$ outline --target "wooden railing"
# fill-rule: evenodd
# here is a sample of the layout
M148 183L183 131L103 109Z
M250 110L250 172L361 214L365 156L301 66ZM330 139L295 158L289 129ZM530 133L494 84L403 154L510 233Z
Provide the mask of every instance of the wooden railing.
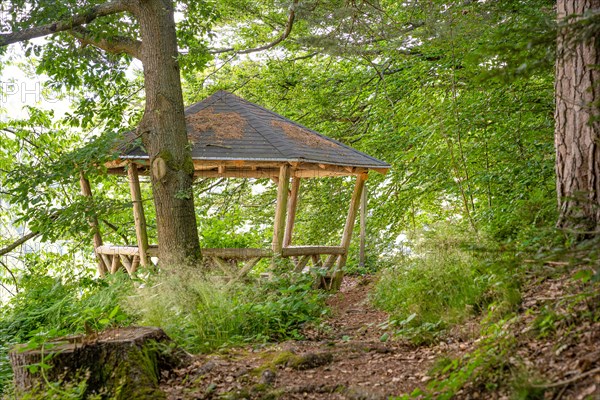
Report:
M125 246L104 245L96 247L96 251L99 261L103 263L107 271L114 274L122 267L131 275L135 273L140 263L140 251L138 246ZM147 252L148 257L158 257L158 246L153 245L148 247Z
M255 248L203 248L202 253L205 260L221 270L231 283L244 278L258 263L262 258L272 258L275 254L270 250ZM289 246L281 249L280 257L291 259L294 265L294 271L301 272L310 266L322 270L321 276L326 275L341 257L345 257L346 251L344 247L338 246ZM110 273L115 273L122 267L132 276L140 264L140 252L138 246L124 246L104 245L96 248L98 257ZM158 246L150 245L147 250L148 257L158 257Z
M268 258L273 257L273 251L255 248L203 248L201 253L205 260L211 262L221 270L228 279L230 284L244 278L258 263L263 258Z

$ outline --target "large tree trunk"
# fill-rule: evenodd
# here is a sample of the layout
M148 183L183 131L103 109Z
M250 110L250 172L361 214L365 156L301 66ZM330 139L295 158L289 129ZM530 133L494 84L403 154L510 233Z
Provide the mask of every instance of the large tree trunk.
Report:
M199 258L200 252L192 189L193 173L193 165L188 146L179 68L173 5L171 0L138 0L135 14L140 24L142 44L142 60L144 69L146 101L145 113L139 128L143 142L149 154L152 167L151 177L154 197L159 248L159 256L162 267L194 263Z
M588 10L600 8L600 0L559 0L557 4L558 18L561 27L558 34L556 72L556 98L555 129L557 192L560 215L558 223L558 227L574 229L581 232L600 230L600 153L599 144L600 122L597 111L600 98L600 54L594 40L583 41L575 39L574 21Z

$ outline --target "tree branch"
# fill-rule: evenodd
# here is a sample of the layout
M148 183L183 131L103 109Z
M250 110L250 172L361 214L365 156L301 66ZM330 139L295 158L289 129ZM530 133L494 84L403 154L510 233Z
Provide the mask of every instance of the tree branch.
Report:
M16 292L19 293L19 290L18 281L16 277L10 268L4 262L0 260L0 264L8 273L11 277L13 281L13 284L15 287ZM9 293L13 296L15 295L5 286L3 285L1 286Z
M101 219L102 222L106 225L118 235L122 238L125 243L125 245L130 245L130 242L127 236L120 232L117 226L104 219Z
M312 52L310 53L305 55L292 58L286 59L286 61L291 62L307 59L314 57L320 53L317 52Z
M123 36L114 36L110 38L94 38L93 34L88 30L80 26L79 27L75 27L68 32L84 45L91 45L113 54L125 53L141 61L141 50L142 42L140 41Z
M130 10L130 5L128 0L114 0L92 7L88 10L80 14L76 14L65 20L59 21L14 32L4 34L0 34L0 47L19 42L49 35L56 33L70 30L74 28L91 22L97 18Z
M292 4L289 9L288 20L284 31L277 39L272 42L265 45L259 47L236 51L234 48L216 49L209 51L210 54L219 54L229 52L234 52L237 54L247 54L266 50L276 46L287 38L290 34L292 30L295 18L295 11L298 4L299 0L294 0Z
M39 233L37 232L30 232L30 233L24 236L7 246L1 249L0 250L0 256L4 255L8 253L27 241L39 235Z

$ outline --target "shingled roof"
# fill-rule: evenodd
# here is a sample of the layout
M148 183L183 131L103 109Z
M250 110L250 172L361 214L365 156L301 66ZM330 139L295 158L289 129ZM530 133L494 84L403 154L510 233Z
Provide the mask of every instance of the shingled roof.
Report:
M210 165L216 162L251 162L255 165L278 163L287 163L306 166L313 165L317 168L325 165L345 168L350 172L351 168L372 169L385 173L390 165L333 139L329 138L273 112L225 91L218 91L204 100L187 107L185 111L189 139L192 144L192 156L195 165L201 165L203 161ZM131 148L119 157L123 160L147 160L148 156L140 146Z

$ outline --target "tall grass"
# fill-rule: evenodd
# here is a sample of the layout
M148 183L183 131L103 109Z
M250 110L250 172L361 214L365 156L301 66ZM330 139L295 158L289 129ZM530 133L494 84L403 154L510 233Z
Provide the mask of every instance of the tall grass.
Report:
M439 230L427 233L414 241L413 253L400 259L395 267L382 272L372 294L371 300L378 307L390 313L389 324L398 328L398 332L418 342L433 340L440 331L469 317L481 313L493 304L498 310L510 309L520 301L518 289L518 279L514 273L510 257L482 244L481 238L476 238L454 231Z
M324 312L324 295L311 289L312 279L298 275L292 279L281 277L272 282L266 283L256 282L229 287L215 278L191 269L180 268L175 271L161 273L152 285L140 290L127 301L127 309L138 316L141 324L160 326L168 334L191 352L205 352L214 350L224 346L260 341L276 340L300 337L299 330L304 323L317 320Z

